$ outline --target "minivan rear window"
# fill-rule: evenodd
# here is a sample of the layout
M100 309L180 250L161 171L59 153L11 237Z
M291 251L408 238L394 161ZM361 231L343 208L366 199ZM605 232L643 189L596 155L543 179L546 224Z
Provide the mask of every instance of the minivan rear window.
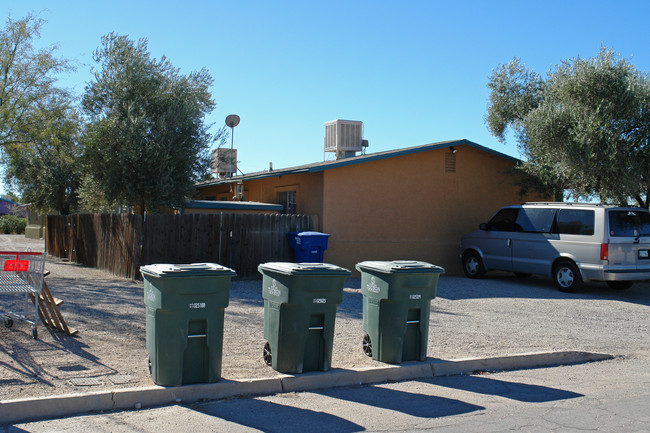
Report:
M609 224L610 236L617 237L636 237L640 235L650 235L650 213L639 209L633 210L609 210Z
M557 226L559 234L588 235L590 236L594 234L594 224L595 216L594 211L590 210L560 209L557 218Z

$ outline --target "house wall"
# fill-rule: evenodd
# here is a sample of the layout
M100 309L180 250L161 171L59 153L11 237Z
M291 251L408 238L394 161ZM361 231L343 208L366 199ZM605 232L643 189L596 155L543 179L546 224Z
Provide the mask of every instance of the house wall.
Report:
M366 260L420 260L443 266L448 274L458 274L462 272L458 257L461 235L477 228L481 222L486 222L501 206L523 202L518 194L519 188L512 184L512 178L502 173L513 166L513 162L467 146L458 146L455 156L455 173L445 172L445 154L451 152L446 148L400 156L327 170L324 175L323 231L331 234L324 260L353 270L356 263ZM528 197L527 200L538 200L542 197Z
M527 201L546 200L550 197L533 196L519 197L519 187L513 184L513 178L504 173L514 165L514 161L465 145L456 146L455 172L446 172L447 155L451 156L449 148L442 148L348 165L319 172L296 174L246 181L244 185L246 200L277 204L277 192L293 189L297 191L298 213L318 216L315 230L331 234L327 248L323 260L353 270L356 263L367 260L419 260L443 266L448 274L462 273L458 257L461 235L478 228L480 222L485 222L502 206ZM231 195L228 185L200 188L201 199Z

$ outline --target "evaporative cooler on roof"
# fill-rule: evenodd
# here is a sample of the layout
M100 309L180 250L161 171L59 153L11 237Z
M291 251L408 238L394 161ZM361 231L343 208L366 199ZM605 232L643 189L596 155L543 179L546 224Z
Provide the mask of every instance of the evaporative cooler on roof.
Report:
M218 148L212 150L212 172L217 174L220 177L231 177L235 175L237 171L237 150L235 149Z
M335 152L338 159L355 156L356 152L362 151L364 146L363 133L363 123L360 121L338 120L329 121L325 123L325 152Z

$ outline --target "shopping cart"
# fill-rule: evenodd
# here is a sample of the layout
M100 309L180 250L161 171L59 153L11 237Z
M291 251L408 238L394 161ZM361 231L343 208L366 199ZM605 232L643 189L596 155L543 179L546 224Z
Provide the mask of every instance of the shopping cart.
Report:
M44 269L46 253L34 252L0 252L0 296L4 299L6 295L24 295L26 306L30 307L32 303L30 295L37 301L41 293L44 275ZM25 321L32 325L32 335L34 339L38 339L37 322L39 314L39 302L33 302L33 312L27 308L23 311L12 311L0 312L0 316L4 316L4 325L9 329L13 324L15 319Z

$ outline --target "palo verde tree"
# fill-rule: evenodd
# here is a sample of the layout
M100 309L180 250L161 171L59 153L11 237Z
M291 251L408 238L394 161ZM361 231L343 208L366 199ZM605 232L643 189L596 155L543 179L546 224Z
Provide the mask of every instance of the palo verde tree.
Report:
M629 62L603 47L595 58L566 60L552 68L545 78L530 70L517 59L496 68L491 75L488 85L490 93L486 122L491 133L503 142L508 128L512 130L525 157L524 170L540 179L547 185L568 190L575 196L599 197L602 201L624 203L636 201L638 205L647 208L650 202L650 84L647 73L639 71Z
M100 68L94 72L94 80L86 86L82 105L89 118L85 139L85 161L94 184L100 186L108 202L126 203L139 207L141 212L156 211L162 207L182 207L187 197L192 196L195 182L209 170L209 150L213 139L203 118L215 107L208 88L213 81L205 69L183 76L164 56L159 60L151 58L145 38L135 42L126 37L112 33L103 37L101 47L95 51L94 58Z

